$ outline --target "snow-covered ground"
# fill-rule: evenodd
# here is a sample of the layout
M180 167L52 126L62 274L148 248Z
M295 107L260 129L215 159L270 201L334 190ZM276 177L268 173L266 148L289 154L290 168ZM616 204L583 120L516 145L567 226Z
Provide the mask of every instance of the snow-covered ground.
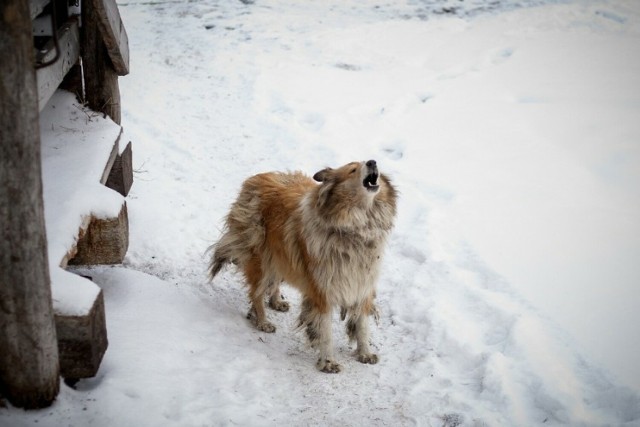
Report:
M0 426L106 425L169 426L232 425L419 425L423 426L640 425L640 318L640 222L640 4L634 1L346 1L301 2L294 0L216 1L122 0L119 7L130 39L132 75L121 79L124 128L134 147L135 184L128 199L132 243L123 267L84 270L104 291L110 345L97 377L79 382L76 391L64 386L54 407L40 411L0 410ZM268 313L278 328L276 335L257 332L244 317L248 308L241 276L231 269L207 284L205 248L218 238L222 220L243 179L260 171L299 169L311 174L324 167L374 157L402 192L398 220L387 253L379 286L380 325L372 328L372 343L382 360L375 366L356 363L337 316L334 323L336 347L345 372L330 376L314 370L315 355L295 328L299 299L294 290L283 290L293 306L291 313Z

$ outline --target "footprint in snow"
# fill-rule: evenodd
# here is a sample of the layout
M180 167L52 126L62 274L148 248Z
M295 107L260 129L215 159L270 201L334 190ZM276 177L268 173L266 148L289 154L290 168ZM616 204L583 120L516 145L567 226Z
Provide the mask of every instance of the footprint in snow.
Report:
M398 160L402 159L404 154L403 151L402 147L397 146L395 147L391 147L383 148L383 150L382 150L389 159L394 160Z
M427 258L423 251L415 246L411 244L403 242L399 248L399 253L403 256L414 261L420 265L426 263Z
M425 94L421 94L418 96L421 103L426 103L434 97L434 95L430 93L423 93Z
M334 66L340 69L342 69L348 71L360 71L362 68L359 66L354 64L344 63L336 63Z
M627 20L626 18L609 11L605 10L597 10L595 13L596 15L606 19L610 20L619 24L625 24Z
M498 65L503 63L513 56L515 50L510 47L506 47L508 48L503 48L491 51L493 52L490 55L490 62L495 65Z

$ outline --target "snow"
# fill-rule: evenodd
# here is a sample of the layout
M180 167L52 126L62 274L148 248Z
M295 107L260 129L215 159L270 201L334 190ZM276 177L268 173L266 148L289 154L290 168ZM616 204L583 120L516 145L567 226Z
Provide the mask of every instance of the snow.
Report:
M92 308L100 292L100 288L89 280L64 270L57 265L50 265L50 272L52 295L54 313L59 315L70 316L83 316L88 314Z
M56 313L72 316L87 314L101 289L87 280L63 270L60 266L63 259L75 245L79 228L87 222L91 216L103 219L117 217L123 203L123 197L99 183L116 141L122 128L109 119L82 106L70 92L56 91L40 114L40 122L43 187L50 273L51 277L53 305Z
M153 2L122 0L120 9L130 40L132 74L120 80L124 127L133 143L135 182L127 201L130 220L130 247L124 267L101 267L76 271L91 277L104 291L110 344L97 377L80 381L75 390L63 385L58 401L49 409L26 413L12 408L0 411L0 425L345 425L497 426L502 425L640 425L640 335L638 331L639 236L640 113L640 8L636 2L619 0L494 2L421 1L391 2L298 2L291 0ZM379 325L372 327L372 344L381 362L370 367L356 362L337 315L334 322L335 352L345 371L330 376L314 370L315 354L295 328L300 299L294 290L283 289L293 308L290 313L268 313L278 329L275 334L259 333L245 320L248 305L240 274L228 268L212 284L206 283L206 248L219 237L222 221L244 178L261 171L298 169L312 174L323 167L374 158L401 191L399 213L378 284Z

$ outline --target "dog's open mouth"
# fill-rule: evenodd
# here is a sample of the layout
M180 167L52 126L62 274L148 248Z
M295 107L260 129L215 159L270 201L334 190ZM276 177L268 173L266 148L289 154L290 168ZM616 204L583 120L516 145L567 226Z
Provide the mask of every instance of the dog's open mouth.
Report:
M378 182L379 174L376 172L372 172L367 175L363 181L363 186L369 191L377 191L379 188Z

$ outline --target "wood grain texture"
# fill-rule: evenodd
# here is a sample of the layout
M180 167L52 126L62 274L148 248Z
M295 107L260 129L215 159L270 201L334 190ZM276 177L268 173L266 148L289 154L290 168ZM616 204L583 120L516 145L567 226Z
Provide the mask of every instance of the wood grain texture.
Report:
M38 408L50 405L59 392L59 362L51 295L43 203L43 197L38 116L38 102L29 6L28 0L3 0L0 5L0 127L0 385L3 394L15 407Z

